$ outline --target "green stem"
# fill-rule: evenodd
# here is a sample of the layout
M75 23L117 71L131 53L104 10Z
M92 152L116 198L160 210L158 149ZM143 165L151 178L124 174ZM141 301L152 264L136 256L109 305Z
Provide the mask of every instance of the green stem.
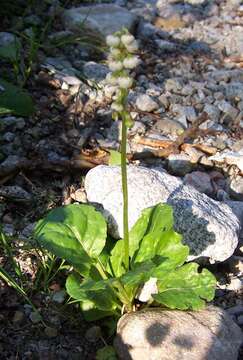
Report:
M123 228L124 250L124 264L127 271L129 270L129 238L128 217L128 191L127 180L126 153L127 132L126 119L125 115L123 113L122 118L122 132L121 153L121 166L122 180L123 202Z

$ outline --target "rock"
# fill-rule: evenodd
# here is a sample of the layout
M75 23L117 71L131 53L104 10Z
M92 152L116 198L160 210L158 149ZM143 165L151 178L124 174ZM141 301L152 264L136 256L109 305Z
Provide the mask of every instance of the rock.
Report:
M206 104L204 108L204 111L208 114L209 118L210 119L217 122L219 120L220 112L219 108L215 106L210 104Z
M195 171L188 174L186 174L184 178L184 184L192 186L197 190L202 193L204 193L208 195L212 195L213 193L213 189L210 176L206 173L201 171Z
M76 201L82 203L86 203L87 201L86 193L85 193L84 189L77 189L72 195L71 193L71 198Z
M168 164L169 168L174 175L183 176L188 173L192 171L194 165L192 164L189 156L185 154L181 153L182 154L170 154L168 157Z
M176 121L168 118L163 118L158 120L157 120L155 124L152 126L151 130L161 132L161 133L166 135L170 134L174 136L177 136L183 133L185 129L183 126L183 125Z
M2 186L0 189L0 196L1 196L5 198L10 199L13 201L18 202L28 202L32 200L32 198L31 194L30 194L19 186L15 185L17 186Z
M230 281L230 282L226 287L227 290L234 291L239 291L243 290L243 279L236 278L232 278Z
M85 63L85 64L83 67L83 72L85 76L86 77L90 80L96 81L98 82L105 79L106 76L109 72L109 70L107 66L90 61L90 62Z
M6 130L7 129L12 128L12 130L16 129L21 130L25 127L25 120L22 118L17 118L13 116L9 116L7 117L1 118L1 126L2 130Z
M243 238L243 202L239 201L236 201L228 200L224 202L231 208L231 209L234 214L235 214L239 221L241 228L241 235Z
M95 325L91 327L86 331L85 336L85 337L89 342L93 343L96 342L100 339L101 335L101 328L99 326L95 326Z
M180 93L180 92L182 89L184 84L182 79L180 78L170 78L166 80L164 86L166 91L169 91L175 93Z
M237 152L226 150L220 153L216 153L216 154L208 158L208 160L214 161L217 163L222 164L224 163L228 165L236 165L242 173L243 171L243 149L242 149Z
M168 203L172 205L174 210L175 224L175 230L183 234L184 242L191 248L191 254L190 258L208 257L211 262L218 261L224 261L232 255L238 243L239 221L230 208L226 205L213 200L189 186L183 185L181 180L163 171L141 167L129 166L128 171L129 211L129 228L131 228L140 216L143 209L153 206L159 203ZM85 188L89 202L97 203L102 205L104 209L104 215L107 219L111 234L116 238L122 237L123 229L121 180L120 167L112 166L105 166L101 165L96 167L88 172L85 181Z
M53 338L57 336L58 334L58 333L57 329L56 329L52 327L47 326L44 331L46 336L50 338Z
M237 82L232 82L226 85L225 89L226 95L227 98L232 99L238 98L242 100L243 100L243 83L241 82L239 82L235 81Z
M194 122L197 118L197 116L194 107L190 106L183 106L179 104L173 104L171 107L172 112L181 116L183 116L190 122Z
M29 316L30 319L33 324L37 324L38 323L42 320L41 316L39 312L33 311L35 312L31 312Z
M136 105L139 110L146 112L153 112L153 111L158 109L159 107L159 106L149 95L145 94L139 94L136 100Z
M229 194L235 199L241 201L243 201L243 177L241 176L235 176L237 177L233 177L229 184Z
M116 5L112 4L99 4L101 5L87 6L81 6L76 8L72 8L64 11L63 16L64 23L66 28L72 30L85 31L85 29L104 37L115 32L120 30L125 27L131 32L132 32L135 25L137 21L137 16L133 14L126 9Z
M13 225L14 224L3 224L2 229L3 233L7 236L9 237L13 237L15 235L16 231Z
M243 315L241 315L237 317L237 322L239 326L243 326Z
M14 44L16 40L17 37L13 34L8 32L0 32L0 46L6 46L12 44Z
M229 315L238 315L243 314L243 303L241 304L239 304L229 308L225 311L227 311Z
M65 290L61 290L59 291L55 291L52 296L52 300L57 303L60 304L62 304L64 301L66 296L66 292Z
M12 321L14 322L12 323L20 323L24 318L24 313L22 311L16 310L18 311L15 311Z
M166 53L175 51L177 48L177 47L176 43L171 42L166 40L158 39L156 39L155 42L160 52L166 52Z
M118 322L117 329L117 335L114 342L114 345L120 359L147 360L157 360L161 359L166 360L237 360L239 350L242 340L242 334L240 329L223 309L213 307L208 307L207 309L193 312L189 312L175 310L171 311L159 309L151 309L139 311L124 315Z

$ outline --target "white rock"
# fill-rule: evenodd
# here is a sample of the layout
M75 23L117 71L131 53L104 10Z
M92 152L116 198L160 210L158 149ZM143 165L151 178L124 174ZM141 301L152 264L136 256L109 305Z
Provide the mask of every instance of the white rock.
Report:
M236 165L243 173L243 148L241 151L235 152L227 150L224 151L220 153L218 153L208 158L210 160L212 160L219 163L225 163L229 165Z
M139 110L147 112L151 112L158 109L159 107L159 106L149 95L145 94L142 94L138 96L136 100L136 105Z
M114 344L120 360L125 360L129 359L136 360L237 360L240 346L242 342L242 333L240 329L225 311L219 308L214 307L210 307L204 310L192 312L180 311L169 311L156 308L139 311L124 315L119 321L117 327L117 335Z
M77 30L82 31L85 29L91 30L93 33L97 32L100 36L104 37L122 29L124 27L131 31L132 31L137 19L137 17L126 9L122 7L112 4L99 4L101 5L85 6L81 6L76 8L72 8L64 11L63 18L66 28L72 30Z
M224 261L232 255L238 243L239 221L230 208L226 205L213 200L191 187L184 185L181 180L162 171L129 165L128 170L129 210L129 227L131 228L141 214L142 210L146 208L157 204L166 202L172 205L174 209L175 223L175 230L183 234L184 242L189 245L191 252L189 259L204 257L208 257L211 262L218 261ZM122 204L121 177L120 167L100 165L89 171L85 180L85 188L87 195L88 201L100 204L104 207L104 214L108 221L111 234L116 238L122 237L123 229Z

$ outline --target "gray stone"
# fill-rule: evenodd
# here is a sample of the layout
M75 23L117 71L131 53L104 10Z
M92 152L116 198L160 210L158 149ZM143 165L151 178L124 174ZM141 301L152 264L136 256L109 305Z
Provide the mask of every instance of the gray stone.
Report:
M156 39L155 42L160 52L172 52L176 50L177 49L177 45L175 43L165 40L160 39Z
M86 77L90 80L96 81L98 82L104 79L109 72L109 70L107 66L91 61L89 62L87 62L83 67L83 72L85 76Z
M83 6L69 9L64 11L63 18L66 28L72 30L82 31L82 32L86 29L98 34L103 37L113 33L120 30L124 27L131 31L132 31L135 25L138 17L126 9L116 5L112 4L99 4L101 5L87 6Z
M164 86L166 91L170 91L175 93L180 92L184 84L183 85L183 80L180 78L170 78L166 80Z
M229 84L228 83L225 89L226 95L229 99L239 98L239 99L243 100L243 83L241 82L233 82Z
M158 109L159 107L159 106L149 95L145 94L139 94L136 100L136 105L139 110L146 112L151 112Z
M182 154L170 154L168 157L168 162L169 168L173 174L180 176L183 176L192 171L194 165L191 162L191 161L190 157L186 154L180 153Z
M209 174L206 173L201 171L195 171L188 174L186 174L184 178L184 184L192 186L197 190L202 193L204 193L208 195L212 195L213 193L213 188Z
M32 200L32 196L27 191L16 185L17 186L2 186L0 189L0 196L4 197L5 198L13 200L11 201L20 202L28 202Z
M171 311L157 308L144 310L124 315L119 321L117 327L117 335L114 342L114 345L120 359L147 360L223 360L237 360L240 346L242 342L242 333L240 329L225 311L219 308L213 307L209 307L204 310L192 312L188 312L175 310Z
M16 36L14 34L6 32L0 32L0 46L4 46L12 44L16 41Z
M193 122L197 119L197 116L194 107L190 106L183 106L179 104L174 104L171 106L171 110L176 114L177 114L181 116L185 116L185 117L188 121Z
M161 133L166 135L170 134L173 136L177 136L181 134L185 129L185 127L180 123L178 121L167 118L163 118L158 120L157 120L155 124L152 126L151 130L161 132Z
M142 167L128 166L129 213L129 228L131 228L140 216L143 209L161 203L167 202L173 206L175 219L175 229L183 235L184 242L189 245L191 252L190 258L208 257L211 262L218 261L224 261L232 255L238 243L239 221L228 206L219 202L213 200L191 187L184 185L181 180L177 178L157 169L150 169ZM121 174L120 167L111 167L102 165L90 170L85 179L85 188L87 195L88 201L100 204L104 207L104 214L108 221L111 234L116 238L122 237L123 230L121 178Z
M243 201L243 177L241 176L236 176L230 181L229 186L229 194L235 199L241 201Z
M25 126L25 120L22 118L18 118L14 116L6 116L8 117L1 118L1 128L4 130L11 128L14 129L18 129L20 130L24 128Z
M215 106L210 104L206 104L204 108L204 110L208 115L210 119L217 122L219 120L220 112L219 108Z

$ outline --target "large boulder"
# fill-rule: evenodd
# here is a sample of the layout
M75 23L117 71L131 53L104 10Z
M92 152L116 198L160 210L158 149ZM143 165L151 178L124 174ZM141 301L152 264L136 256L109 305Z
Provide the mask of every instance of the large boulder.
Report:
M238 236L240 225L239 221L229 206L213 200L206 195L199 192L190 186L184 185L181 180L163 171L129 165L128 170L129 214L129 228L131 228L140 216L143 209L156 205L158 203L168 203L172 205L174 210L175 224L175 230L183 235L183 241L191 248L189 260L201 257L209 258L210 262L223 261L230 257L233 253L238 243ZM108 166L100 165L89 171L86 177L85 186L87 197L90 202L101 204L103 208L104 215L107 219L110 232L115 238L119 238L123 236L123 223L121 173L120 167L116 166Z
M81 6L76 8L72 8L64 11L63 15L63 19L66 27L66 29L82 31L86 29L94 33L98 33L98 35L104 37L115 32L120 30L124 27L128 29L129 31L133 31L133 29L137 20L137 17L126 9L116 5L112 4L99 4L101 5L85 6Z
M151 309L124 315L118 322L117 331L117 335L114 344L120 359L127 360L205 360L237 360L239 349L243 339L241 330L233 321L227 313L220 308L210 307L204 310L195 312L175 311L171 311L159 309Z

